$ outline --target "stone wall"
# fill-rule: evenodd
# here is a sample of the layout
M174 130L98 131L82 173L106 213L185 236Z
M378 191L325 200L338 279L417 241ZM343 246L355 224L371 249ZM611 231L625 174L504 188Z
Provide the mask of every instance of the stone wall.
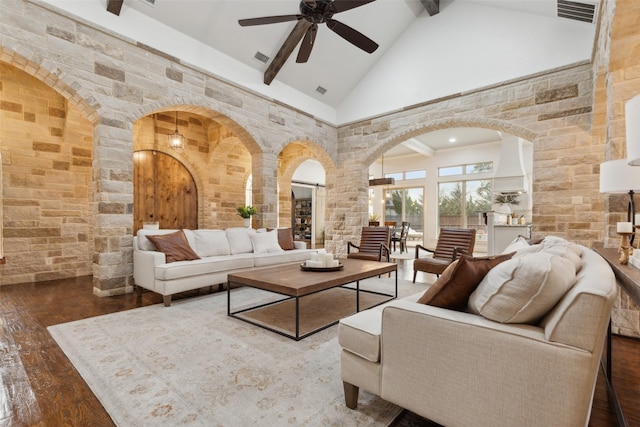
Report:
M3 246L8 262L0 268L0 285L15 283L50 280L91 274L93 243L91 198L92 168L92 124L62 96L34 77L9 65L0 63L0 148L2 155L4 234Z
M606 86L603 90L606 94L606 133L608 160L626 158L626 135L625 124L627 119L624 108L626 101L640 93L640 33L638 33L640 12L640 2L633 0L616 0L615 5L615 13L611 29L610 48L608 67L604 71ZM633 302L626 293L620 291L613 315L613 332L640 338L640 307ZM617 247L619 240L615 232L617 221L626 221L628 195L612 195L608 197L607 247ZM613 5L609 5L609 13L613 14Z

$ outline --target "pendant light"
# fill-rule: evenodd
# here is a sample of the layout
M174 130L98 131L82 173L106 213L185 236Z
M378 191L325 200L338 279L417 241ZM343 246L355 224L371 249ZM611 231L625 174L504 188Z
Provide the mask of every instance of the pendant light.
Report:
M168 135L169 145L172 149L177 150L182 150L183 148L184 135L183 135L178 132L178 114L176 110L175 115L175 129L174 133Z
M371 186L394 185L395 183L395 179L391 177L387 178L384 177L384 153L381 158L381 172L382 178L372 179L369 180L369 186Z

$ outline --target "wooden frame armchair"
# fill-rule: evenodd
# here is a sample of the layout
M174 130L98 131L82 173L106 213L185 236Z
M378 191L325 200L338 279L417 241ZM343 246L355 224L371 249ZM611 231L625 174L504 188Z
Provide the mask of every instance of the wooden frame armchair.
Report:
M360 244L356 245L351 242L347 242L347 258L360 259L378 261L384 261L389 262L390 258L390 249L391 233L389 227L377 227L370 226L366 227L362 227ZM351 252L351 248L357 249L357 252Z
M476 230L472 229L446 228L441 228L437 244L435 250L428 249L421 245L416 245L415 257L413 266L414 270L413 281L415 283L417 272L420 271L435 274L438 276L454 261L462 254L472 254L474 250ZM423 258L419 257L419 250L422 250L433 253L433 257Z

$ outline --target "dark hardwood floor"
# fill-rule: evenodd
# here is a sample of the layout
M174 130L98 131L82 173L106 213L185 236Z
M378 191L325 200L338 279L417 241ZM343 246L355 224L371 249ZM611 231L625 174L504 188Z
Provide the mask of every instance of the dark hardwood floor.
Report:
M46 330L47 326L163 302L160 296L146 291L140 299L134 294L100 298L92 294L92 281L90 277L79 278L29 284L0 286L0 426L114 426L113 422L100 403ZM629 426L640 426L640 341L621 337L613 337L613 376L626 418ZM598 381L590 427L607 427L616 425L614 414L609 406L605 385L602 376ZM434 424L406 411L396 422L394 426L434 426ZM179 297L193 296L199 292L189 292ZM412 273L401 268L402 277Z

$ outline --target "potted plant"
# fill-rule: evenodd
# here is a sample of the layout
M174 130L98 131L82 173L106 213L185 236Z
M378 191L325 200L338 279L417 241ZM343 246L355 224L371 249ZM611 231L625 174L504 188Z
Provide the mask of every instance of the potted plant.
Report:
M519 201L518 195L512 194L499 194L494 197L494 211L510 214L512 212L511 205L516 206L520 204L520 199Z
M256 214L257 212L256 208L252 206L248 205L243 205L245 206L241 206L237 207L237 211L239 216L243 217L245 227L247 227L247 228L251 226L251 216Z
M369 226L379 226L379 216L375 213L371 213L369 216Z

